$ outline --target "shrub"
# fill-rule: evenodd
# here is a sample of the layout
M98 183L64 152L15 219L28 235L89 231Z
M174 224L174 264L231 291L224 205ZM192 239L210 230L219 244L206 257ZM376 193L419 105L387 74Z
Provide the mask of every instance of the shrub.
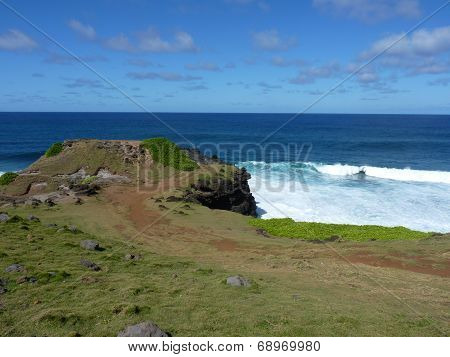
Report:
M364 241L375 239L380 240L413 239L420 239L429 237L430 233L411 230L404 227L388 227L372 225L329 224L325 223L307 222L296 222L290 218L258 219L254 218L250 220L250 224L257 227L265 230L272 235L291 238L298 238L308 240L326 240L333 236L340 236L343 240Z
M154 161L162 164L162 165L175 168L176 170L187 171L192 171L199 167L196 162L191 159L186 153L179 149L179 148L176 144L165 138L159 137L161 138L154 138L141 141L141 147L148 149L150 152Z
M46 157L52 157L58 155L63 149L63 143L59 142L52 144L45 154Z
M13 172L7 172L0 176L0 185L7 185L14 181L18 174Z

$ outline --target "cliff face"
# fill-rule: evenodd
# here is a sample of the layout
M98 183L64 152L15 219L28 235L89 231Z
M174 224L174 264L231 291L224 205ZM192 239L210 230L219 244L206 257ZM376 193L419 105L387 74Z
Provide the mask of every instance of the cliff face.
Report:
M126 185L133 185L136 180L136 166L146 162L146 169L151 169L153 165L157 165L152 159L149 151L140 146L140 142L129 141L76 140L63 142L61 153L52 157L43 156L27 169L19 173L15 180L7 186L0 186L0 201L9 202L13 201L17 203L34 200L43 202L49 199L55 203L69 198L75 200L78 196L95 194L104 186L117 184ZM179 189L187 189L184 196L186 200L194 201L210 208L227 210L247 215L256 216L256 205L248 184L249 174L243 169L239 169L216 158L207 157L194 149L183 149L189 157L198 164L198 168L191 172L190 181L184 183Z
M199 203L212 209L218 209L227 210L245 215L256 216L256 203L254 198L250 191L248 183L251 175L243 168L241 169L236 169L231 179L214 178L209 181L201 180L195 184L191 184L191 189L186 192L185 198Z

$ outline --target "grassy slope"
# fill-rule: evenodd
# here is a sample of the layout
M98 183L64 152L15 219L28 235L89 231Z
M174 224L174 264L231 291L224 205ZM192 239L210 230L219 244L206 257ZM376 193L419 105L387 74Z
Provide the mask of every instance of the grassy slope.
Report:
M177 170L186 171L192 171L199 167L196 162L189 158L189 157L185 152L181 151L177 145L169 140L165 138L152 138L141 141L141 146L147 149L151 154L154 161L162 164L165 166L172 167Z
M323 223L307 222L296 222L288 217L283 219L269 219L265 220L259 219L252 219L250 222L251 225L264 229L269 233L277 236L293 238L298 238L308 240L326 240L333 236L338 236L345 240L362 241L366 241L374 239L378 240L415 239L421 239L429 237L431 234L429 233L411 230L403 227L387 227L372 225L327 224Z
M130 241L107 222L126 225L124 232L133 231L126 218L126 212L97 199L92 199L84 205L34 209L23 207L13 210L23 216L30 212L41 217L44 223L77 224L91 234L60 233L39 223L29 223L30 230L22 230L19 224L0 224L0 276L9 279L8 292L0 297L0 335L114 335L126 325L150 319L175 335L311 335L446 335L444 322L433 318L444 313L438 306L443 299L442 278L407 274L382 277L383 285L395 291L424 314L419 316L406 308L369 279L356 273L347 265L340 266L328 258L323 246L302 243L298 246L287 240L272 240L252 234L245 226L248 218L227 212L211 211L195 205L186 217L169 214L171 224L152 227L149 238ZM16 284L14 280L24 273L3 273L4 267L16 262L28 267L25 275L38 277L38 284ZM239 249L233 252L218 251L210 244L217 241L217 235L238 239ZM250 289L230 287L224 284L226 276L242 274L255 282ZM91 252L80 249L79 242L94 233L105 251ZM90 259L102 267L102 272L93 272L79 265L80 258ZM124 255L131 252L141 254L143 259L133 262L123 260ZM424 282L428 289L433 289L433 298L421 296ZM57 272L56 278L48 278L48 272ZM150 211L159 204L149 202ZM190 228L178 233L179 227ZM169 207L177 203L163 203Z

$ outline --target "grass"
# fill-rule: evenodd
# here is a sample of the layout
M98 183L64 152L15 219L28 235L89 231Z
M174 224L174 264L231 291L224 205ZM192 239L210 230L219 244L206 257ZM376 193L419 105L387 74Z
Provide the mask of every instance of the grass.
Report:
M57 143L52 144L48 150L46 151L45 155L47 158L52 157L57 155L63 151L63 143L59 142L55 142Z
M311 222L296 222L290 218L276 219L269 219L265 220L255 218L250 220L250 224L254 226L265 230L272 235L291 238L298 238L306 240L325 240L329 239L333 236L338 236L344 240L359 241L377 240L416 239L420 239L430 237L430 233L411 230L404 227L387 227L372 225L331 224Z
M171 167L177 170L186 171L192 171L198 168L197 163L191 159L189 157L185 152L181 151L177 145L171 141L165 138L160 137L158 138L153 138L141 141L141 147L148 149L150 152L154 161L162 164L167 167Z
M9 185L11 183L19 176L17 173L11 172L7 172L0 176L0 185L3 186Z
M117 205L108 205L92 197L82 205L58 205L52 208L23 206L7 209L10 216L17 214L24 218L31 213L41 218L42 223L15 219L10 223L0 223L0 278L8 280L6 293L0 296L0 336L114 336L127 325L151 320L175 336L410 336L448 335L448 327L441 318L446 299L445 280L421 274L407 275L389 271L383 277L383 284L411 303L422 304L423 319L406 308L370 280L358 275L350 265L326 257L327 249L322 245L276 239L267 239L253 233L247 225L247 218L227 212L211 211L201 206L195 207L188 218L174 215L170 224L154 225L151 238L131 241L126 233L114 230L113 223L127 224L127 216L116 211ZM430 242L426 241L367 242L365 249L383 244L409 244L439 256L448 249L445 240ZM217 250L207 242L219 239L208 231L235 238L240 250L233 252ZM231 275L242 275L254 283L250 288L230 287L223 282ZM88 251L80 248L80 240L95 239L105 251ZM90 260L102 267L100 272L89 271L79 263L82 258ZM12 263L22 264L27 270L21 273L7 273L3 270ZM59 227L74 224L85 232L58 231ZM37 277L37 283L17 283L20 276ZM127 253L141 254L139 261L124 260ZM183 226L189 226L188 230L174 233ZM384 270L371 271L378 277ZM47 227L47 223L57 223L58 227ZM190 230L206 226L203 231ZM349 247L347 243L340 243L340 247ZM307 266L300 265L307 258ZM427 293L431 287L434 293Z

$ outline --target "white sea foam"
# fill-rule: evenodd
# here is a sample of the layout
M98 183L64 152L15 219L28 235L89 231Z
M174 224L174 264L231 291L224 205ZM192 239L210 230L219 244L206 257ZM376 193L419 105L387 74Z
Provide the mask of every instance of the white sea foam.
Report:
M250 186L255 196L261 217L268 218L290 217L297 221L309 221L331 223L364 224L372 224L390 226L401 226L424 231L450 232L450 173L435 171L406 170L365 167L367 176L363 179L356 175L362 168L346 165L324 165L312 163L278 163L246 162L239 165L245 166L252 175ZM399 170L405 174L400 175Z
M450 184L450 172L441 171L437 171L415 170L408 168L401 169L381 167L363 166L355 166L339 164L329 165L309 163L320 172L325 174L341 176L345 176L354 175L363 170L367 176L400 181L427 182Z

